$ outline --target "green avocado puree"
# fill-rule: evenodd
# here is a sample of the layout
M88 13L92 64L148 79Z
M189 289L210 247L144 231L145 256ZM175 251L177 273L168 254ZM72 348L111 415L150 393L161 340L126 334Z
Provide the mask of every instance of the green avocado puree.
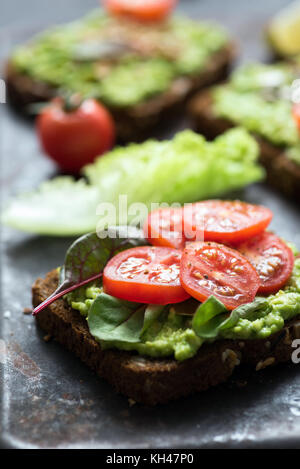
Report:
M291 86L293 82L299 76L299 71L295 66L284 64L267 65L263 64L249 64L241 67L234 72L228 84L216 87L213 91L213 105L215 114L231 121L238 125L242 125L249 131L262 137L277 146L283 147L286 155L297 164L300 164L300 138L296 123L292 115Z
M194 356L205 340L199 337L192 328L191 321L192 316L176 314L176 306L169 305L144 333L139 343L129 343L110 341L100 341L102 348L117 348L125 350L136 350L139 354L156 357L174 356L176 360L182 361ZM282 329L285 321L289 320L300 313L300 259L298 258L295 263L292 275L287 285L275 294L268 297L266 307L250 313L247 318L240 318L234 326L219 332L216 340L224 338L237 339L263 339ZM101 292L101 288L92 285L87 288L79 289L67 295L67 302L84 316L88 316L91 304Z
M165 22L150 26L146 24L138 23L124 19L120 20L106 15L100 12L93 12L81 20L49 30L36 37L29 43L16 49L12 59L17 69L37 80L45 82L63 90L79 92L84 96L92 96L111 106L126 107L146 100L166 90L175 78L196 73L203 69L211 55L221 49L228 41L227 35L219 26L206 23L199 23L183 17L174 17ZM114 51L119 47L122 51L119 55L105 54L109 49Z

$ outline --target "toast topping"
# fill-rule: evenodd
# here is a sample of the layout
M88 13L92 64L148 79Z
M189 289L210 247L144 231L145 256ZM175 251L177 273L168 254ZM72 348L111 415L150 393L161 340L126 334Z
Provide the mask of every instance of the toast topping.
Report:
M195 22L186 18L177 17L163 22L147 24L94 12L83 19L70 24L57 27L40 35L28 44L17 49L13 57L13 63L17 70L33 79L70 92L79 92L84 96L98 98L107 105L121 107L133 106L169 89L176 78L187 75L199 74L212 56L228 44L227 34L218 26Z
M161 309L154 308L154 305L134 308L134 303L129 303L103 294L101 288L90 286L85 291L73 292L67 296L67 300L72 307L81 311L88 319L90 331L101 344L102 348L118 348L122 350L136 350L140 355L156 357L173 356L180 361L194 356L203 342L224 339L239 340L239 348L245 347L245 340L267 338L284 327L284 323L300 313L300 259L296 258L292 275L283 289L274 294L263 298L258 296L253 303L243 304L231 312L230 316L222 303L211 297L200 305L193 298L174 305L167 305ZM233 358L229 351L222 357L225 361L229 355ZM239 359L234 357L233 363L237 364ZM271 346L268 340L266 347Z
M212 105L214 115L232 122L236 125L242 125L250 131L261 137L277 147L283 147L285 155L295 163L300 165L299 108L299 60L295 59L294 63L271 64L249 64L241 67L235 71L227 84L216 87L212 93Z

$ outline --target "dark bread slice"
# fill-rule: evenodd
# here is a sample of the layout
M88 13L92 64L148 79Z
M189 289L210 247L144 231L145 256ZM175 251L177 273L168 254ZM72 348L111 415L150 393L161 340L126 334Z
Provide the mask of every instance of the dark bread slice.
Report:
M300 202L300 166L295 163L286 156L283 148L274 145L258 135L254 135L260 146L260 162L265 167L267 175L267 181L271 186L280 191L288 197ZM190 102L188 106L188 111L193 121L196 130L210 139L212 139L236 125L229 120L219 117L214 114L212 97L210 91L206 90L196 95Z
M190 77L182 77L175 79L170 88L165 92L134 106L125 108L110 107L110 111L115 119L117 130L117 134L120 141L140 141L150 137L153 129L160 123L166 121L174 115L174 113L182 111L187 98L193 93L205 87L216 83L226 78L228 74L230 66L235 58L235 45L231 43L212 56L204 70L196 76ZM23 112L28 112L28 105L38 102L48 101L55 95L56 89L48 84L34 80L30 76L20 73L10 60L6 66L5 76L7 87L7 92L9 100L15 107Z
M290 361L293 349L290 344L294 338L298 337L300 316L286 324L284 329L265 340L255 340L241 341L223 340L210 344L204 344L195 357L181 362L171 359L156 359L140 356L134 353L116 350L101 350L100 346L94 339L89 332L86 320L76 311L69 307L64 300L60 299L40 312L36 318L38 324L41 328L78 357L100 376L104 378L112 384L116 390L137 402L149 405L166 402L199 391L204 391L210 387L226 381L240 362L256 366L257 370L281 362ZM58 278L56 269L47 274L45 279L38 278L32 287L33 297L33 305L36 306L52 293L57 286Z

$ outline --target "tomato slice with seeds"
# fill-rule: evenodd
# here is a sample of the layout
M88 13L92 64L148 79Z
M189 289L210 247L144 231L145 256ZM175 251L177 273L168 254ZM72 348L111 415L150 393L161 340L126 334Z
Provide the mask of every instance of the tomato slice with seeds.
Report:
M185 239L183 234L184 230L183 223L183 212L182 208L167 208L163 209L160 209L153 211L149 214L144 226L144 236L153 246L164 246L179 249L185 247Z
M259 275L261 284L257 293L267 294L276 292L285 285L290 276L291 276L294 264L294 256L292 250L277 236L270 232L265 232L236 247L252 264L256 269Z
M225 305L230 311L242 304L253 301L260 284L260 280L258 274L255 269L247 259L236 250L223 245L211 242L195 242L187 245L184 250L181 260L180 280L183 287L191 296L201 301L205 301L209 296L213 295Z
M188 241L215 241L223 243L238 243L246 240L262 232L269 224L272 218L272 213L268 208L239 201L232 201L210 200L191 204L187 204L181 208L173 208L159 209L150 213L144 225L144 233L146 238L152 244L158 246L165 246L177 248L183 248Z
M103 283L104 291L113 296L126 300L143 303L164 305L183 301L189 298L189 294L183 289L180 283L180 263L182 251L165 247L142 246L140 247L132 248L119 253L110 260L104 269L103 276Z
M201 231L202 228L205 241L214 241L224 243L232 242L232 243L244 241L256 235L264 230L269 224L272 218L272 212L268 208L261 206L238 201L209 200L192 204L192 209L193 213L191 229ZM186 225L190 222L186 220Z

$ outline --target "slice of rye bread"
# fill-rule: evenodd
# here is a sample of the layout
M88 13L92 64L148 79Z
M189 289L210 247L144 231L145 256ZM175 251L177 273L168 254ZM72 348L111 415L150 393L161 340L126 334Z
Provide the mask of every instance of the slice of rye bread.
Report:
M202 391L225 381L231 376L236 366L243 362L259 370L267 366L282 362L290 361L293 349L291 343L294 338L300 337L300 315L285 325L284 329L264 340L222 340L209 344L204 344L193 358L180 362L173 359L163 359L143 357L133 352L126 352L115 349L103 350L89 332L86 319L81 316L78 311L73 310L64 300L60 299L40 312L36 317L37 324L48 334L76 355L94 371L114 386L117 391L138 402L148 405L164 403L195 392ZM34 307L44 300L56 289L58 280L57 271L53 269L44 279L38 278L32 288Z
M278 147L258 135L254 135L260 146L260 162L265 167L267 175L267 181L271 186L280 191L288 197L300 202L300 165L298 165L286 156L284 148ZM188 104L188 112L192 118L195 129L200 133L206 136L207 138L212 139L229 129L237 125L232 121L216 116L213 109L213 99L210 91L206 90L196 95Z
M172 84L168 90L152 98L133 106L124 108L119 107L110 107L109 109L113 116L116 124L118 139L123 142L130 141L141 141L151 136L151 133L159 123L167 123L170 118L174 117L174 113L182 111L186 101L194 92L225 79L228 75L230 67L236 55L236 47L234 43L230 43L212 56L204 70L197 75L189 77L180 77L174 80ZM53 87L45 83L34 80L28 75L20 73L10 60L6 65L5 75L7 88L7 93L9 101L18 109L22 112L28 112L28 106L33 103L47 101L55 96L57 90Z

